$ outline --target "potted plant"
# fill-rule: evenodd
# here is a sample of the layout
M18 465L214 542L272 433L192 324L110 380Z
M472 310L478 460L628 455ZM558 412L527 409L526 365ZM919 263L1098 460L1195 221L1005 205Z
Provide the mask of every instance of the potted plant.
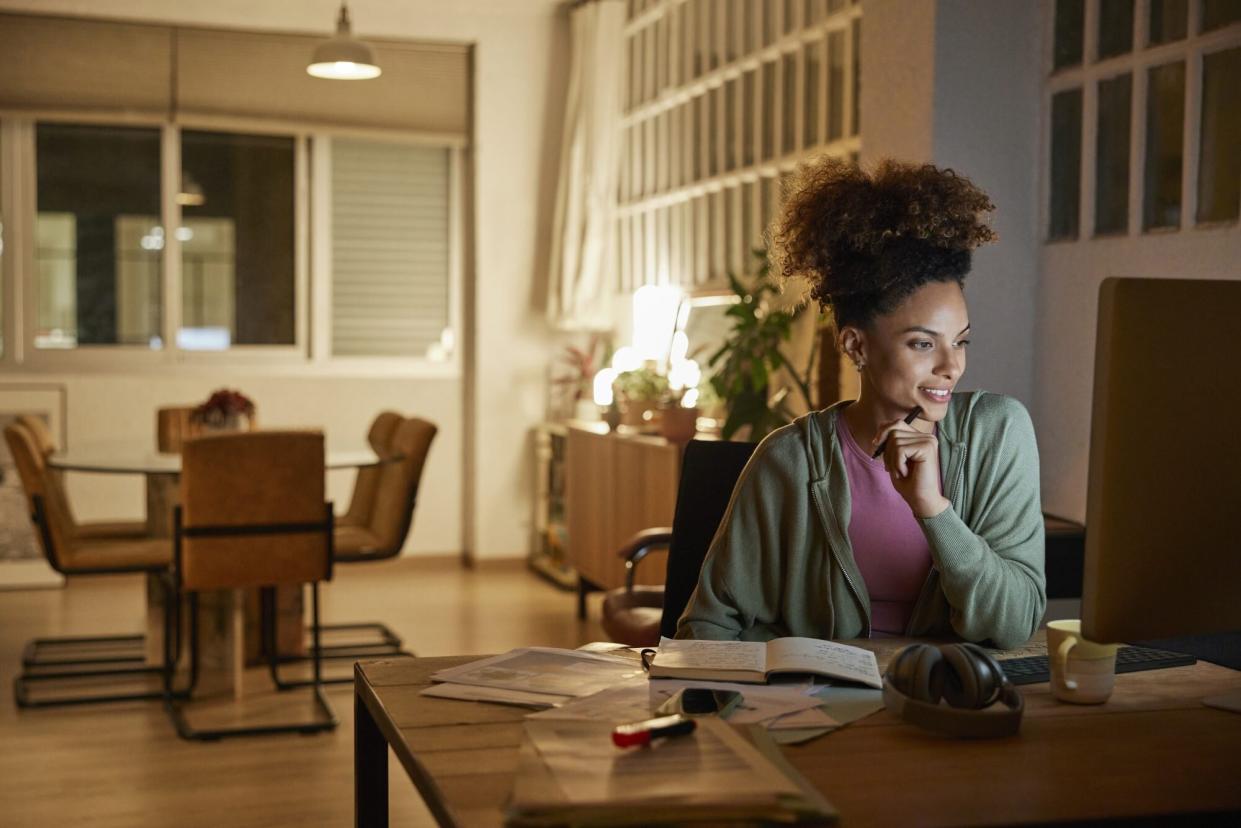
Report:
M253 428L256 409L254 403L240 391L224 388L213 392L208 400L196 407L190 415L191 422L202 431L235 431L241 429L244 416L247 428Z
M613 384L613 389L621 411L621 424L636 427L642 427L649 424L653 425L654 414L660 402L669 393L668 379L649 365L618 374Z
M790 311L774 309L769 299L780 290L770 277L766 249L759 248L753 252L761 264L753 280L746 284L730 273L728 283L741 300L726 311L732 324L727 341L708 359L708 367L712 372L710 384L728 411L720 434L725 439L730 439L745 427L749 427L749 439L758 440L777 428L792 421L794 415L789 405L787 388L773 394L771 390L774 378L781 369L786 369L793 386L802 396L807 408L813 408L810 379L817 341L816 336L804 371L797 370L780 349L791 339L793 325L805 310L805 305Z

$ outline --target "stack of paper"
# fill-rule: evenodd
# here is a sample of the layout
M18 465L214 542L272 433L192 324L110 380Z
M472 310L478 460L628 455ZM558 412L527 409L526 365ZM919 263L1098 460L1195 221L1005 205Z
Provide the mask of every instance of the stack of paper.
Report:
M423 691L422 695L493 702L540 708L554 707L576 697L586 696L626 683L643 683L644 675L639 663L630 658L571 650L535 647L516 649L502 655L439 671L432 676L432 680L442 683Z
M769 742L760 747L722 721L707 716L692 735L662 740L649 748L619 750L610 743L611 724L585 721L527 721L517 779L507 815L509 822L520 825L571 824L643 824L720 819L791 822L809 818L821 823L836 816L833 808L788 766ZM765 739L761 731L750 734L756 740Z

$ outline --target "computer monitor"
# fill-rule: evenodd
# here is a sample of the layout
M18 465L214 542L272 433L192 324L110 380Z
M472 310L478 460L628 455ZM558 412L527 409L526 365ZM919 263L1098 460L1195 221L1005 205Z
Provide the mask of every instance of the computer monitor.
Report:
M1241 281L1109 278L1100 285L1086 521L1086 544L1082 604L1083 635L1094 641L1119 642L1241 629Z

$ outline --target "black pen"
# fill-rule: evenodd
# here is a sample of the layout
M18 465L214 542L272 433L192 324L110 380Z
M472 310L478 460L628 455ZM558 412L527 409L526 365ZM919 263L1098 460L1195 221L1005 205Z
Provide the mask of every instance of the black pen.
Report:
M903 422L908 425L922 412L921 406L915 406L904 419ZM872 459L877 459L884 453L887 443L886 437L872 455Z

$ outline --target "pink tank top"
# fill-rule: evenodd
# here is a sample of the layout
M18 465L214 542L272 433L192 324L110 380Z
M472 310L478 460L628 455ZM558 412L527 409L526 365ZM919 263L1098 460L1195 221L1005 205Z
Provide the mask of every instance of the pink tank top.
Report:
M931 568L931 557L928 542L909 506L894 488L882 458L874 459L858 445L850 431L844 417L839 415L836 421L849 484L852 508L847 530L854 556L870 597L872 633L884 635L904 635L916 601Z

